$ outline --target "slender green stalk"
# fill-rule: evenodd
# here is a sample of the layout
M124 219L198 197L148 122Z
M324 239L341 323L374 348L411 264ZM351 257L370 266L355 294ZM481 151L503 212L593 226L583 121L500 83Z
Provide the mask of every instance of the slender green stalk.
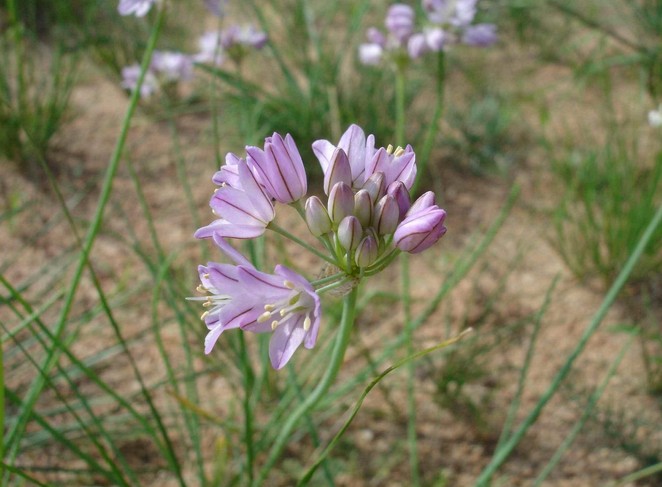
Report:
M434 110L422 148L418 154L417 161L418 169L417 173L418 177L416 179L411 190L411 195L416 193L426 171L429 160L439 129L439 123L443 114L446 71L445 53L442 49L438 54L437 58L436 89L436 98Z
M324 396L334 381L341 367L354 323L356 303L359 287L355 287L344 299L342 316L332 352L330 362L315 389L299 405L286 420L276 438L258 478L251 485L255 487L262 484L285 447L294 428L302 417L311 411Z
M405 88L406 83L404 69L403 67L398 66L395 71L395 120L396 124L395 127L395 144L402 146L405 144Z
M411 485L416 486L420 485L420 479L416 427L415 375L415 366L414 361L407 362L407 439L408 445L411 479ZM402 292L402 300L404 320L404 326L406 346L406 352L408 356L414 355L413 334L413 323L411 313L410 275L409 268L409 254L403 253L400 260L401 268Z
M297 237L293 235L277 225L272 221L267 228L293 241L304 248L308 250L322 259L337 267L340 267L336 261L330 258L305 242Z
M3 425L3 430L1 435L0 433L0 460L4 458L4 424L5 426L4 417L5 408L4 395L4 367L3 342L0 337L0 425Z
M551 473L575 439L591 415L595 407L605 390L609 382L619 367L621 362L632 342L633 338L632 335L621 349L618 355L611 365L601 383L591 395L586 405L583 410L582 415L557 449L552 457L535 480L533 487L540 487L549 474Z
M600 325L606 314L629 277L636 264L644 251L662 218L662 205L661 205L638 242L634 250L608 292L605 298L582 335L578 343L554 378L549 387L518 429L502 447L496 451L491 461L484 469L476 481L477 486L487 486L491 478L496 471L506 460L510 454L524 436L530 427L534 424L544 408L556 392L563 381L570 371L574 362L584 349L588 341Z
M541 325L543 317L550 303L552 294L559 280L558 275L553 281L546 294L543 304L537 314L526 355L524 362L520 371L516 393L510 405L504 425L495 450L498 450L510 435L512 426L519 409L520 403L529 369L534 353L538 335Z
M54 328L54 336L56 341L60 341L65 331L70 311L93 245L102 223L104 211L110 196L115 175L118 169L132 117L138 102L141 87L153 53L165 15L165 9L160 9L157 19L153 27L143 59L141 67L141 73L131 99L123 121L122 128L107 169L96 210L82 248L77 266L69 288L57 323ZM18 420L8 432L8 443L11 447L10 463L14 460L18 452L18 444L33 410L35 404L45 384L44 375L48 374L58 360L61 352L57 347L53 347L48 353L41 367L44 374L37 377L28 391L18 416Z
M628 475L616 482L608 484L608 487L623 487L631 484L639 480L658 473L662 472L662 462L655 464Z

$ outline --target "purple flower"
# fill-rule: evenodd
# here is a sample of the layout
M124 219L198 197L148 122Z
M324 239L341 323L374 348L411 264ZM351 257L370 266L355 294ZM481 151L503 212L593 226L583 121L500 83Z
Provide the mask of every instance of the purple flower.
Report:
M207 32L200 37L198 42L200 51L192 57L195 62L215 64L217 66L221 65L224 60L224 54L220 44L220 33L216 31Z
M312 143L313 151L319 161L326 178L327 173L332 165L336 149L342 149L346 155L349 163L351 174L351 186L356 189L360 189L363 185L366 179L365 171L367 162L372 158L375 152L374 145L374 136L370 135L366 137L364 131L358 126L353 124L343 133L337 147L327 140L318 140Z
M266 33L258 30L253 26L241 26L235 25L223 30L220 34L220 42L222 47L227 50L232 48L235 46L243 46L250 47L254 49L262 49L268 40Z
M208 225L197 230L194 235L197 238L221 237L245 239L258 237L263 234L267 226L275 217L275 212L271 200L246 163L235 156L229 160L236 166L237 172L236 177L231 174L235 167L230 167L226 174L232 177L223 179L223 174L216 173L215 177L217 181L221 178L222 186L216 190L210 201L210 205L217 216L221 217ZM232 181L234 186L229 185L226 181Z
M394 4L389 9L385 21L385 25L388 31L401 43L406 42L413 32L415 15L413 10L409 5L401 4Z
M381 45L374 43L364 43L359 46L359 59L362 64L367 65L380 65L383 56L384 49Z
M492 24L483 23L467 27L462 36L462 42L470 46L487 47L492 45L497 42L496 25Z
M207 9L215 16L220 17L223 15L223 8L227 2L227 0L204 0L204 3Z
M405 149L399 147L394 150L391 146L377 150L366 166L365 175L369 177L374 174L380 172L384 174L384 187L388 188L394 181L402 181L408 190L412 188L417 171L415 160L415 154L411 146L407 145Z
M283 367L302 343L309 349L315 345L319 329L321 311L320 300L313 287L306 279L284 266L276 266L274 274L268 274L257 270L223 239L218 237L214 239L224 253L235 261L236 265L209 262L207 266L199 266L200 283L199 292L209 293L208 297L191 299L205 301L204 306L209 308L201 315L209 331L205 339L205 353L210 353L220 336L225 330L237 328L256 333L272 332L269 347L271 365L277 370Z
M168 81L190 80L193 76L193 59L189 56L179 52L167 51L154 51L150 68L157 74L162 76Z
M434 194L431 192L427 192L418 199L411 207L406 217L397 227L394 234L394 242L397 248L403 251L411 253L418 253L424 251L435 243L445 234L447 229L443 224L446 216L446 212L434 203Z
M125 16L133 14L137 17L141 17L146 15L156 0L120 0L118 7L119 14Z
M142 68L137 64L136 64L122 68L122 76L121 87L131 91L132 92L136 89ZM149 70L145 74L143 82L140 89L140 94L141 98L148 98L159 89L159 83L153 71Z
M281 203L288 204L300 200L307 192L307 181L302 159L293 139L288 133L283 140L279 134L275 133L270 137L265 139L264 150L254 147L247 147L247 161L250 167L258 176L266 190L267 194Z

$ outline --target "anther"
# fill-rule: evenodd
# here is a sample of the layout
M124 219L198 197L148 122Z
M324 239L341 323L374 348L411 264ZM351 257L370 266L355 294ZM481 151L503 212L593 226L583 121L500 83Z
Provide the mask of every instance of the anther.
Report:
M204 275L203 273L203 277L206 279L209 279L210 278L210 274L209 273L205 273Z
M295 284L288 280L285 280L283 283L283 284L286 288L291 289L291 290L295 288Z
M279 324L280 323L276 320L274 320L271 324L272 331L276 329Z
M386 149L386 150L388 154L392 154L393 152L393 146L390 144L389 144Z
M268 311L266 311L266 312L260 315L257 320L258 323L262 323L266 321L270 318L272 313Z
M206 294L207 293L207 289L200 284L200 285L197 286L196 291L202 294Z
M402 147L398 146L394 153L394 156L398 157L404 153L404 149Z
M304 320L303 327L304 331L308 331L310 329L311 325L311 320L309 316L305 316L307 317Z
M263 306L266 311L273 311L275 308L276 307L272 304L267 304Z
M205 311L200 317L201 320L203 320L209 315L209 311Z

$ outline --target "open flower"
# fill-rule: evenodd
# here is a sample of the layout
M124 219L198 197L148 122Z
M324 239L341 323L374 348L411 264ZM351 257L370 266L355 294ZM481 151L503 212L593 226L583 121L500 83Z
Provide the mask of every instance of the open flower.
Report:
M216 236L215 241L225 254L234 260L237 265L223 264L211 262L206 266L199 266L201 284L198 288L199 292L208 293L207 297L190 299L203 301L208 310L203 313L202 318L209 330L205 340L205 353L210 353L219 337L225 330L237 328L256 333L272 332L269 347L271 365L277 370L283 367L302 343L309 349L314 347L318 335L321 312L320 300L313 287L306 279L284 266L276 266L274 274L268 274L257 270L238 252L223 239Z
M216 190L210 201L210 205L215 214L221 217L208 225L197 230L194 234L196 238L207 238L215 236L244 239L257 237L263 234L267 225L275 218L275 212L271 200L257 180L255 176L244 161L235 156L228 159L236 165L237 172L233 187L222 180L221 187ZM228 172L232 175L233 167ZM218 172L214 178L218 180Z
M118 11L121 15L125 16L134 14L137 17L141 17L146 15L156 0L120 0L118 7Z

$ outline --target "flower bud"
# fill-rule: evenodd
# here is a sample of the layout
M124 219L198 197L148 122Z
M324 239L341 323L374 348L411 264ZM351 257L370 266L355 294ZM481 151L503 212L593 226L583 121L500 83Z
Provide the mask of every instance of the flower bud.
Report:
M399 209L396 201L391 195L386 195L380 199L375 208L375 212L373 216L373 226L379 235L385 235L392 234L397 228L399 221Z
M327 169L324 176L324 190L327 195L330 195L330 191L337 183L342 182L351 186L352 182L351 166L346 152L341 148L336 148L331 156Z
M405 216L410 207L410 198L409 193L405 185L402 181L395 181L390 184L387 190L387 194L393 197L398 205L399 211L399 221L401 221Z
M331 231L332 225L330 218L326 209L320 199L316 196L312 196L307 199L305 206L305 214L307 223L311 233L315 236L320 236Z
M332 221L337 224L346 216L353 214L354 208L354 195L350 186L344 182L337 182L331 189L328 201L328 212Z
M408 211L408 215L411 215L422 210L431 206L435 205L435 195L432 191L428 191L419 197L413 204Z
M355 255L355 262L360 267L367 267L376 261L378 256L378 246L374 237L370 235L365 237L359 242Z
M372 199L367 190L361 189L354 195L355 206L354 213L363 227L367 227L371 224L373 209L373 204Z
M355 250L358 245L363 233L362 227L358 219L354 216L349 215L344 218L339 225L337 235L338 235L338 239L345 250L349 252Z
M383 196L384 192L384 173L380 172L375 172L367 179L363 186L363 188L369 193L372 202L377 201Z
M369 27L366 32L366 37L369 43L378 45L385 48L387 42L386 38L383 33L374 27Z
M443 224L446 216L445 210L441 209L438 206L434 205L427 208L409 215L397 228L394 235L394 243L398 249L411 253L418 253L425 250L435 243L445 234L447 229Z

